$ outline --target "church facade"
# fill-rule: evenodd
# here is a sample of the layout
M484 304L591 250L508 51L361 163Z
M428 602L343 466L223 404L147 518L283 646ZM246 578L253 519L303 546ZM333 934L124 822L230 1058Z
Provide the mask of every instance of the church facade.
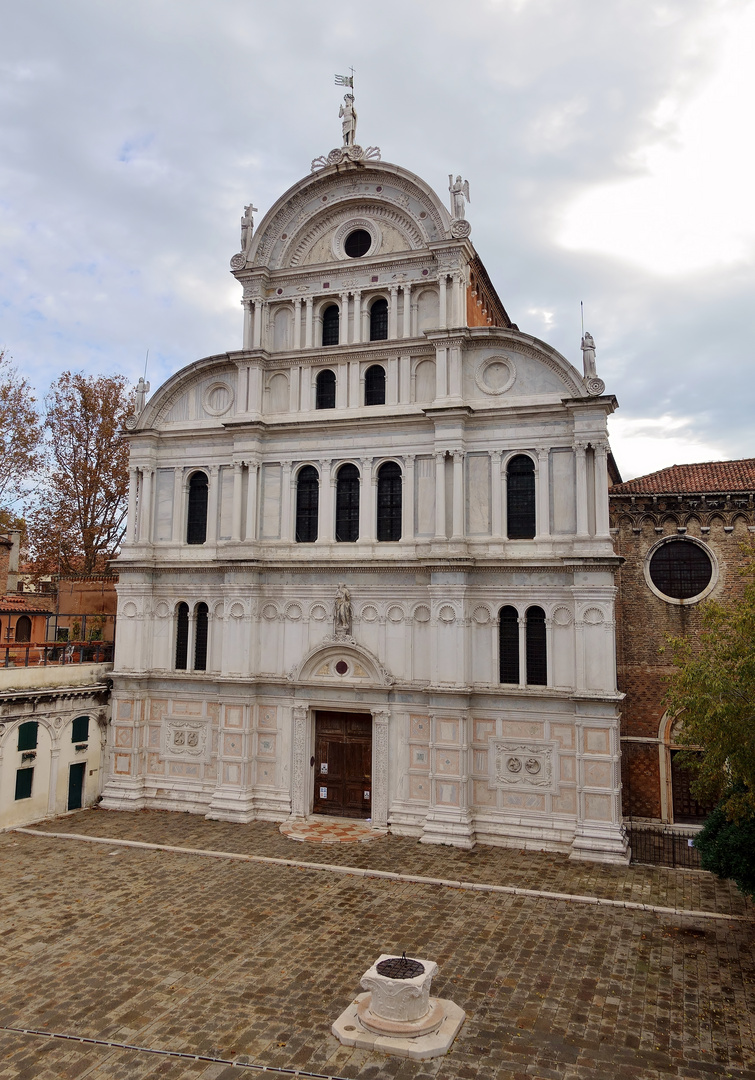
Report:
M251 204L242 220L242 250L230 262L243 293L243 348L195 361L168 380L130 421L131 471L128 531L121 555L110 762L103 807L181 809L236 823L323 814L361 818L424 842L472 847L477 842L568 851L574 858L627 861L621 810L619 708L615 663L614 576L617 563L609 531L607 418L617 404L596 376L590 338L582 373L551 347L512 324L473 246L465 213L468 184L449 177L450 211L424 180L354 143L353 131L344 146L313 162L312 172L283 195L254 230Z

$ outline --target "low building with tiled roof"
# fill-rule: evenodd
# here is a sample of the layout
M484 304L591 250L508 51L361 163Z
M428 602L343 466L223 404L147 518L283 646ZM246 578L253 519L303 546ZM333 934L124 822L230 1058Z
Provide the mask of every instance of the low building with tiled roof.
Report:
M743 542L755 540L755 458L676 465L610 487L610 525L616 552L624 561L617 576L617 672L619 689L626 695L622 710L622 799L625 817L673 825L687 831L696 827L709 808L698 805L690 791L690 774L678 768L674 719L665 713L663 699L670 669L668 636L697 636L701 625L701 603L708 598L723 600L737 597L742 591Z

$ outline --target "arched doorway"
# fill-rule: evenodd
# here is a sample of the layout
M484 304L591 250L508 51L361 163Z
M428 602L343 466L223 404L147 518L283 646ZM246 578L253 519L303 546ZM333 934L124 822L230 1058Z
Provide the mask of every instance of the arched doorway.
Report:
M372 715L368 714L316 710L315 715L315 745L313 814L368 819L372 817Z

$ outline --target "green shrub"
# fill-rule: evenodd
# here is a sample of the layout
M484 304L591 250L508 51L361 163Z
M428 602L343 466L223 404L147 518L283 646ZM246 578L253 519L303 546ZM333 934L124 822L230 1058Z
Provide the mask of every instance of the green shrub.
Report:
M721 803L717 806L706 820L702 830L693 843L700 853L702 869L713 872L719 877L733 880L740 891L751 899L755 899L755 816L749 815L733 821L727 818Z

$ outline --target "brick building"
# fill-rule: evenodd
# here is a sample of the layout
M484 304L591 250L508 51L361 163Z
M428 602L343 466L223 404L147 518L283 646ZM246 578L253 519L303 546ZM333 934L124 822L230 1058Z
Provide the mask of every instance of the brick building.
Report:
M698 823L708 809L696 803L689 790L690 774L676 765L677 746L674 719L666 714L663 703L666 681L671 671L668 636L698 635L701 624L701 600L728 600L741 595L743 584L739 571L745 559L743 544L755 539L755 459L674 466L610 487L610 518L616 553L625 560L617 576L617 672L619 689L626 695L622 710L622 802L625 817L681 825Z

